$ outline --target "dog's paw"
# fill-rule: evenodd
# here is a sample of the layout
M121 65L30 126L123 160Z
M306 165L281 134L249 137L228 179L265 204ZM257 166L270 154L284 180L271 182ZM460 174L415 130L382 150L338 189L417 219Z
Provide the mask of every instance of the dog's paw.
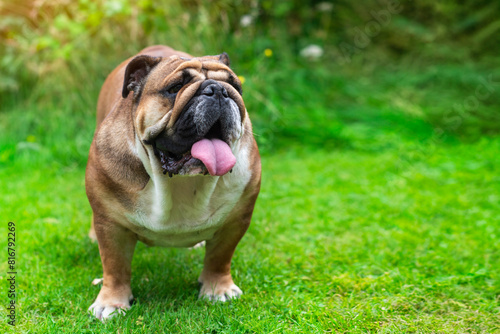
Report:
M130 308L130 305L120 304L121 303L112 304L108 305L100 303L96 301L89 308L89 312L97 318L102 321L104 321L118 314L125 315L125 310Z
M125 315L126 310L130 309L130 303L134 297L130 294L125 294L121 296L114 295L109 293L104 293L102 288L98 296L94 303L89 307L88 311L94 316L100 320L104 321L118 314Z
M242 291L238 286L231 282L231 284L206 284L208 283L202 284L199 297L201 299L207 299L211 301L216 301L225 302L231 300L229 299L237 298L242 295Z
M92 285L99 285L103 283L103 278L96 278L92 281Z
M189 248L191 249L195 249L205 247L206 243L206 241L202 241L198 243L191 247Z

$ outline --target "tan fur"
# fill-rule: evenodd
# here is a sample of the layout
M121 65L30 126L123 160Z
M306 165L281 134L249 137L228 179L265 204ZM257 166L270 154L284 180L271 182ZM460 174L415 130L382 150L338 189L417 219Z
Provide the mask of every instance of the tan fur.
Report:
M204 267L199 280L203 284L199 295L220 301L239 295L241 291L233 282L230 272L231 259L238 243L248 228L260 186L261 172L260 157L243 100L229 82L240 82L237 77L220 59L225 57L209 56L197 58L164 46L153 46L142 50L139 54L162 58L148 78L141 95L139 106L134 107L134 93L130 93L126 99L122 98L122 89L126 67L132 57L122 63L107 77L99 96L97 112L97 129L90 150L86 174L86 192L93 211L92 227L89 236L97 238L104 272L103 286L95 302L89 309L99 318L109 317L113 311L129 308L132 297L131 283L131 261L137 240L151 244L182 245L191 246L198 242L197 235L207 237ZM215 79L226 88L230 96L236 103L241 113L242 137L235 139L234 148L241 158L234 167L236 172L219 177L205 176L191 176L169 179L161 174L151 150L145 143L163 125L168 131L204 79ZM174 105L168 105L158 97L157 91L179 77L185 69L195 78L179 91ZM182 231L173 227L187 222L175 221L184 208L192 208L194 217L222 217L222 221L190 222ZM224 213L214 207L225 191L235 191L230 197L234 198L234 206L224 205ZM170 188L184 191L182 202L172 194L162 194ZM172 208L157 206L157 195L161 195ZM146 225L148 217L157 219L156 225ZM186 189L194 189L192 196L186 193ZM197 208L194 203L206 203ZM182 205L182 209L174 206Z

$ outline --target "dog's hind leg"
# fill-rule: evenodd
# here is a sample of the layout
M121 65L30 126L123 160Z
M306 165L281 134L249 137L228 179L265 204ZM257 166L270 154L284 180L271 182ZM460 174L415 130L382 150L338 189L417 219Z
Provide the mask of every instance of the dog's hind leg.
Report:
M94 223L94 219L92 216L91 227L89 231L88 235L92 242L97 242L97 236L95 232Z

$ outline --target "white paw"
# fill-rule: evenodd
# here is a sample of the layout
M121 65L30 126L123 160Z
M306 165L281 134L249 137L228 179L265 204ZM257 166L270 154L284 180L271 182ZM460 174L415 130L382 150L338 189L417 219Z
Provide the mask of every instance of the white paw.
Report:
M116 315L116 314L120 314L124 315L125 313L125 309L127 309L130 307L122 307L111 305L106 306L96 302L90 306L89 309L90 313L100 320L104 322L106 320Z
M133 299L133 297L129 287L124 287L126 288L112 290L104 286L101 289L101 290L94 303L89 307L88 311L97 318L102 321L112 317L118 314L125 315L126 310L130 309L130 303Z
M111 304L105 305L97 300L89 307L88 311L97 318L102 321L104 321L118 314L125 315L125 310L130 309L130 305L120 304Z
M103 278L96 278L92 281L92 285L99 285L103 283Z
M195 249L199 248L204 247L206 243L205 241L202 241L196 244L192 247L189 248L191 249Z
M199 299L207 299L211 301L216 301L225 302L231 300L229 299L238 298L243 293L239 287L232 283L228 288L221 288L216 286L212 288L208 287L207 288L204 283L200 292Z

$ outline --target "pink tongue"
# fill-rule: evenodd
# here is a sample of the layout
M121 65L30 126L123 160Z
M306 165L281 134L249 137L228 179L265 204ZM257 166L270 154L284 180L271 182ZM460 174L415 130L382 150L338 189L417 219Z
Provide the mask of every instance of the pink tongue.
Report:
M207 168L209 173L213 176L215 175L220 176L224 175L232 169L236 162L236 159L231 150L228 144L221 140L217 139L203 139L193 144L191 151L191 155L196 158L202 161Z

